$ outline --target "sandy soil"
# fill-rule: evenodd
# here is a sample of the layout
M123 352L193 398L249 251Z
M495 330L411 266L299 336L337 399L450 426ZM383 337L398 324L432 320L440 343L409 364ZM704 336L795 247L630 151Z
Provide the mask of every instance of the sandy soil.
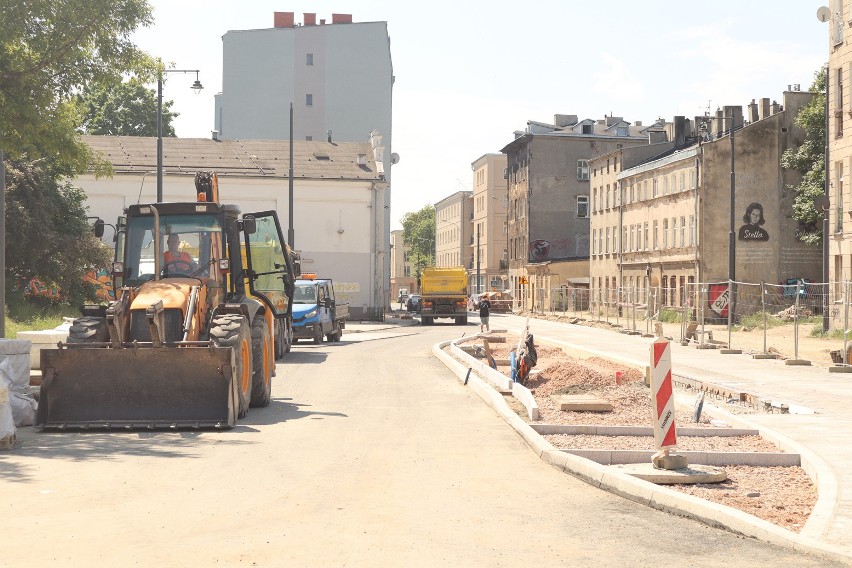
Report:
M601 358L578 359L570 357L557 347L537 344L538 360L535 368L540 373L532 375L527 385L533 392L540 409L540 423L554 424L651 426L652 408L649 389L645 386L640 372ZM720 484L671 485L673 489L738 509L793 531L799 532L807 520L816 502L817 490L803 469L796 467L769 467L727 466L728 480ZM678 448L684 450L778 452L777 446L757 436L737 437L678 437ZM599 449L654 449L653 438L554 435L545 437L558 448ZM613 404L613 411L608 413L560 411L557 400L560 394L592 394ZM692 413L677 410L676 423L682 426L711 428L709 416L703 414L699 423L692 423ZM517 345L518 336L507 335L507 344L490 344L495 359L508 359L510 349ZM518 404L512 406L519 415L526 420L525 410ZM616 384L616 371L623 372L621 385ZM508 374L508 368L501 366L500 371ZM745 412L759 412L749 407Z

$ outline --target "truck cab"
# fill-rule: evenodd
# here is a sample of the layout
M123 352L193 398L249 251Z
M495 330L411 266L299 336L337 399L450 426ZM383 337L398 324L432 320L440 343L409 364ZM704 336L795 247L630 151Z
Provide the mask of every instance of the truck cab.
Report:
M345 327L345 321L348 316L348 304L336 302L332 279L318 279L314 273L303 273L301 278L295 281L293 297L293 342L303 339L312 339L315 344L320 344L325 337L330 341L339 341L342 335L342 331Z

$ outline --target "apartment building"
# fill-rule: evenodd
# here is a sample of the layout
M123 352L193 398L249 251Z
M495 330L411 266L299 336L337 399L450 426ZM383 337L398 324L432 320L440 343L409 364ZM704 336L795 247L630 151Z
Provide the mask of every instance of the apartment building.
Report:
M635 148L592 160L593 182L591 275L592 299L614 299L616 288L623 288L639 300L679 306L698 299L686 297L691 283L727 282L732 267L735 281L782 283L788 278L820 278L820 249L802 242L796 237L797 221L792 218L794 194L788 187L798 183L800 175L780 168L781 156L786 149L802 143L805 133L793 123L796 115L813 94L787 90L783 106L765 99L749 104L744 118L742 107L729 106L710 116L688 121L681 117L675 117L675 143L671 150L636 164ZM616 196L608 205L600 192L608 183ZM597 178L608 160L623 166ZM734 227L730 226L732 191L734 199ZM732 154L735 175L732 189L731 162ZM710 303L703 310L712 318ZM731 124L734 129L733 149L731 143ZM733 232L734 248L729 246Z
M829 221L829 282L840 282L852 280L852 235L849 222L844 219L852 213L852 196L849 189L852 185L845 183L846 174L852 171L852 93L852 34L847 29L847 22L852 19L852 0L832 0L830 4L829 33L828 94L828 110L827 125L829 144L828 171L828 186L827 191L830 204ZM835 293L840 293L840 285L836 285Z
M508 220L507 216L508 208L505 174L507 161L504 154L489 153L480 157L471 164L473 172L473 190L472 195L473 223L472 236L474 240L473 245L472 263L468 266L473 280L472 292L479 293L490 291L504 291L508 285L508 257L507 240Z
M408 256L409 247L404 244L403 239L403 229L390 231L390 238L391 245L390 256L391 260L390 285L390 300L392 305L398 297L400 289L406 289L409 293L413 293L418 290L414 267Z
M588 285L590 228L589 221L590 171L589 160L621 148L648 143L648 135L641 123L631 124L621 117L609 116L599 120L579 119L577 115L555 115L553 124L529 121L524 132L515 132L515 139L501 150L507 157L508 215L507 227L508 271L509 288L513 291L516 306L529 309L546 305L551 289L563 285Z
M469 276L474 265L473 210L472 191L458 191L443 199L435 204L436 221L435 226L435 258L436 266L441 267L462 266L467 269ZM469 290L473 290L474 283L469 281Z
M330 143L361 142L369 136L379 172L387 182L387 187L377 190L374 207L376 221L374 237L382 254L383 305L390 301L390 213L392 182L391 167L399 158L392 152L392 94L394 79L387 22L354 22L352 14L331 14L330 18L317 18L317 13L303 13L302 22L297 23L294 12L273 12L271 28L227 31L222 37L222 91L216 95L214 110L214 140L290 140L290 109L292 105L293 140ZM327 155L317 156L315 164L334 170ZM276 157L279 168L288 163L287 153Z

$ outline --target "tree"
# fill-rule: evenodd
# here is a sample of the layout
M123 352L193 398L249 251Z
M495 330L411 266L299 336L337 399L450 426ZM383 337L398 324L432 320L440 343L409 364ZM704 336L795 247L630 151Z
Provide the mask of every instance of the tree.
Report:
M822 243L822 225L823 213L815 208L814 200L817 196L825 194L825 155L826 133L825 93L827 72L827 64L814 74L816 75L810 90L815 93L807 105L800 110L795 119L795 124L805 130L805 141L797 148L788 148L782 156L781 163L783 169L796 171L802 174L802 180L797 186L787 186L795 192L792 216L798 221L797 236L801 241L815 245Z
M142 136L153 137L157 136L157 94L155 90L146 87L144 81L136 77L114 84L100 84L87 89L77 98L83 114L80 132L95 135ZM162 136L175 136L172 120L179 115L170 111L173 101L163 101L162 128Z
M80 114L75 98L83 89L118 82L123 74L130 72L143 79L155 77L159 63L137 48L129 39L138 27L152 24L152 12L147 0L3 0L0 10L0 147L11 159L26 157L35 160L45 157L56 160L67 175L85 171L91 163L91 151L77 136Z
M92 288L83 282L83 276L89 269L106 267L111 257L111 250L95 237L87 221L84 204L85 196L83 191L67 182L59 182L62 176L40 162L23 160L6 162L6 205L7 209L6 262L7 267L6 284L8 290L15 290L35 277L47 283L54 282L60 289L65 300L75 305L92 296Z
M418 211L405 213L402 220L403 230L403 244L408 247L409 257L415 268L414 276L419 283L421 271L424 267L434 265L435 243L435 208L431 205L426 205Z

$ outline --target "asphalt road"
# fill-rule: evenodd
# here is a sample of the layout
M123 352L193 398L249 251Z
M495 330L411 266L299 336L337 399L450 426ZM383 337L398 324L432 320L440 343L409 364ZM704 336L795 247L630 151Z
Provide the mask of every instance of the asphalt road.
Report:
M270 408L254 410L230 432L36 433L27 428L19 430L20 447L0 454L0 496L7 537L0 553L0 566L484 566L684 567L839 566L831 561L749 539L650 509L589 486L543 463L494 412L462 385L429 353L433 342L460 335L460 327L440 323L433 327L400 328L392 332L346 333L340 344L298 344L277 371ZM475 334L479 322L474 318L464 331Z

